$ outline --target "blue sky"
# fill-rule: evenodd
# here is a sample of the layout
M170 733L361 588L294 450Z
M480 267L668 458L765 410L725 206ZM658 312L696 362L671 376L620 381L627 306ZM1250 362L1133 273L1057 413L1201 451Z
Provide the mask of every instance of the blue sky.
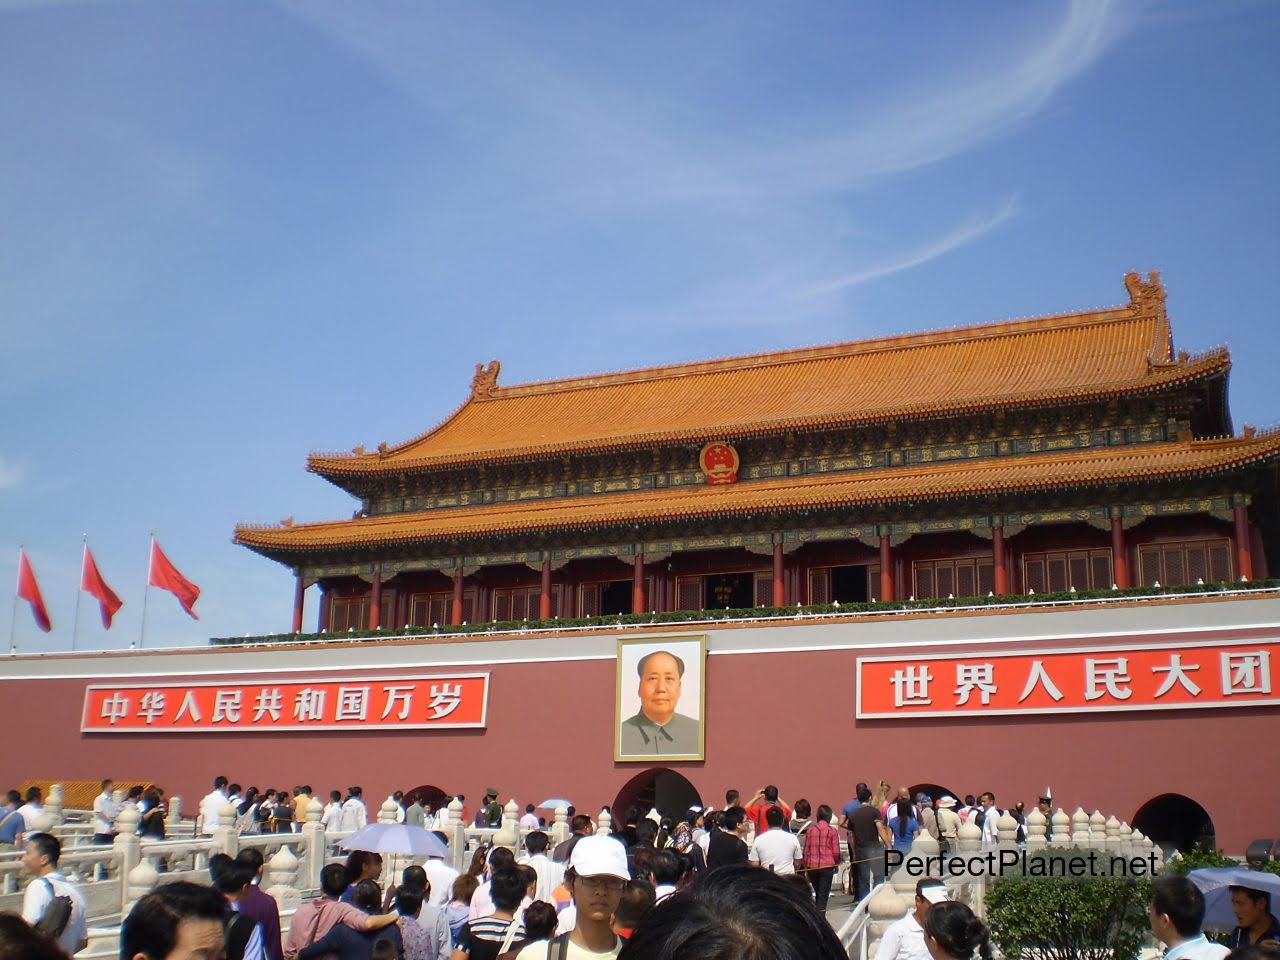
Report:
M1280 413L1270 379L1279 344L1280 4L1272 1L1007 3L790 2L439 4L408 0L237 2L0 0L0 434L0 577L15 578L17 545L26 544L56 625L46 638L20 608L16 638L20 652L70 647L83 532L125 606L108 634L85 596L78 646L123 647L139 639L149 531L204 592L193 623L169 595L152 591L147 620L148 647L289 628L293 581L285 569L229 543L235 523L349 517L357 502L303 469L307 452L404 440L440 421L465 398L475 362L501 358L504 384L1123 303L1125 271L1162 269L1178 348L1232 347L1235 424L1272 424Z

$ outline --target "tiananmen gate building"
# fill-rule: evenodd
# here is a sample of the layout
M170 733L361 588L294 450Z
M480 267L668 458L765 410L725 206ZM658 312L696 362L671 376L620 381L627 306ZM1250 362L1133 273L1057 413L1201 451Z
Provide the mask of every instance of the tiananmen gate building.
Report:
M364 785L369 801L421 786L478 797L490 781L506 796L566 795L587 810L621 802L719 804L725 789L779 784L785 797L842 805L859 779L1034 801L1047 784L1066 808L1104 806L1158 838L1185 845L1208 837L1234 853L1280 824L1259 824L1231 787L1246 769L1252 796L1280 793L1280 775L1269 762L1278 702L1271 672L1280 654L1280 593L1264 582L1280 557L1277 487L1280 433L1233 427L1228 402L1229 353L1176 351L1161 282L1128 274L1126 303L1116 308L538 383L501 385L498 362L477 366L469 397L439 425L406 443L309 457L308 468L360 501L352 519L237 527L234 540L295 573L293 634L308 628L304 592L320 585L312 642L285 635L206 649L12 659L0 688L38 737L7 752L0 771L14 781L38 776L158 780L194 802L216 772L262 787ZM641 723L626 741L646 652L679 654L684 737Z

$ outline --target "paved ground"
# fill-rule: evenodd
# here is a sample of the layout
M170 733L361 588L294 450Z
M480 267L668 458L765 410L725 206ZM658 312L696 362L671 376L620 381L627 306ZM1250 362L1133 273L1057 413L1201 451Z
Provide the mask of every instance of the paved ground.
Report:
M846 920L855 905L854 897L833 890L829 900L826 915L833 928L838 931Z

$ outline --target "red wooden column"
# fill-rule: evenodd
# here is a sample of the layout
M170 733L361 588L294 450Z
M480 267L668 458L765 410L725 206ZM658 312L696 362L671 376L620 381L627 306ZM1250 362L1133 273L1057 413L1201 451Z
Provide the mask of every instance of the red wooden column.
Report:
M1236 551L1238 578L1252 581L1253 577L1252 550L1251 536L1247 516L1247 509L1244 504L1238 503L1233 507L1234 523L1234 535Z
M1008 586L1007 555L1004 532L1002 527L994 527L992 541L993 563L993 592L998 596L1007 595L1009 591Z
M637 552L634 559L633 572L632 613L640 614L645 612L644 565L644 558L643 553Z
M296 577L293 612L293 624L292 633L302 633L305 589L305 583L302 574L298 573Z
M320 604L319 631L323 633L329 631L331 627L332 600L327 590L322 587L321 591Z
M368 629L372 630L380 628L382 591L382 584L381 569L374 571L371 593L368 625Z
M539 615L540 619L545 620L551 619L553 613L552 580L551 560L549 553L544 559L541 572L541 585Z
M450 619L451 625L458 626L463 623L463 598L464 592L463 569L460 563L453 572L453 594Z
M893 559L890 544L890 539L888 535L880 535L880 600L885 602L895 600L895 594L893 568Z
M1111 519L1111 535L1114 585L1120 589L1128 589L1131 584L1125 534L1121 517L1114 515Z
M772 593L772 603L774 607L783 607L786 603L784 572L784 563L783 544L779 541L773 546Z

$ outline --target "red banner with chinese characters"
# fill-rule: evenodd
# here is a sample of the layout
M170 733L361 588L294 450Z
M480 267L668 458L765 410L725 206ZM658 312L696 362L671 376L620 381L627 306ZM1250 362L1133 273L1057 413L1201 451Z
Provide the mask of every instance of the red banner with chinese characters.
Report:
M1280 705L1272 684L1272 664L1280 660L1280 641L1230 641L1211 645L1116 647L993 654L980 653L859 658L857 669L857 719L1063 713Z
M459 674L443 676L411 676L305 679L235 679L194 683L131 683L90 685L86 690L81 732L238 732L374 730L478 728L486 726L489 674Z

